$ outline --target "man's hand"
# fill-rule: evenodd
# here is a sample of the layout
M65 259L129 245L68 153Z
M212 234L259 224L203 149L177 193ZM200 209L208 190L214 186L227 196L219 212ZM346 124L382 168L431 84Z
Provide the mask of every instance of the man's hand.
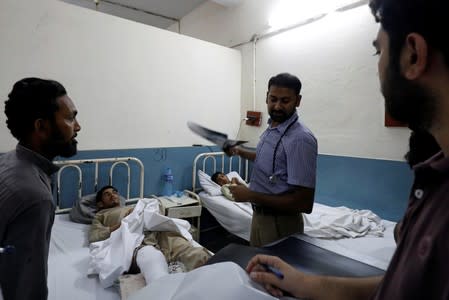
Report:
M247 266L246 270L254 281L258 282L263 285L270 294L276 297L286 296L286 291L296 297L305 297L310 296L309 290L314 286L310 283L313 277L305 274L297 270L279 258L278 257L263 255L257 255L251 259ZM268 270L266 266L270 266L275 268L283 274L283 278L280 278Z
M231 184L235 184L239 185L242 184L238 179L237 177L233 177L231 180Z
M235 147L228 147L224 149L223 149L226 154L226 155L231 156L239 155L239 147L237 146L233 146Z
M130 207L126 213L125 213L124 217L128 216L129 215L133 212L134 208L132 206L131 209Z
M228 187L232 195L236 202L250 202L253 194L253 192L248 188L244 185L232 185Z
M116 230L121 226L121 223L117 223L119 224L116 224L112 226L109 227L111 233L112 232Z

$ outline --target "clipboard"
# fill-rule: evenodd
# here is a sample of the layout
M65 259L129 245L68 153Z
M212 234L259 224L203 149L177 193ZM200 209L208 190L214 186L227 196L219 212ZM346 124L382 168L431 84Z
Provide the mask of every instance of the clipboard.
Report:
M227 139L229 138L227 134L212 130L193 122L189 121L186 123L190 130L191 130L198 135L212 142L218 146L225 151L228 149L241 144L247 143L249 141Z

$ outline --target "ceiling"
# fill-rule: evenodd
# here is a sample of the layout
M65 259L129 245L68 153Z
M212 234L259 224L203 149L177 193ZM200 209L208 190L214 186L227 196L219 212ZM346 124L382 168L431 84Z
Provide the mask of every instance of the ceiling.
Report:
M143 23L149 25L165 29L175 23L203 3L208 1L204 0L62 0L62 1L84 7L96 10L113 15ZM231 6L237 4L243 0L212 0L212 1L225 6Z

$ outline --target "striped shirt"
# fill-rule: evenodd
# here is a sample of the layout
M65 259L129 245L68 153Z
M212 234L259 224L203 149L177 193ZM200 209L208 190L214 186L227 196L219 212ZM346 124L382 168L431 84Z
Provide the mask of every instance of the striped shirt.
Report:
M296 111L290 118L272 129L270 125L265 132L261 135L256 151L256 158L254 162L250 183L250 189L257 192L272 194L280 194L292 189L293 186L299 186L311 188L315 188L316 174L317 148L317 141L312 132L298 120L298 116ZM276 145L280 139L280 142L275 155L274 174L276 178L275 183L270 182L269 177L273 175L273 158ZM270 119L269 124L272 124ZM292 125L288 128L291 123Z
M40 300L47 299L48 292L47 287L47 263L51 230L54 220L55 206L52 200L50 181L50 175L58 169L51 161L23 146L17 145L16 150L0 155L0 246L11 245L15 247L15 252L11 254L0 254L0 284L5 299L32 299Z

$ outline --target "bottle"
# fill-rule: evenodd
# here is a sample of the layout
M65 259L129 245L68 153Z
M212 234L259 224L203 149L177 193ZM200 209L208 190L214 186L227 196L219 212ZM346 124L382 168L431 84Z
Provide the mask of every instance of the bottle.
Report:
M171 196L173 193L173 176L171 168L169 168L167 167L163 175L163 179L164 183L163 190L162 194L165 196Z

